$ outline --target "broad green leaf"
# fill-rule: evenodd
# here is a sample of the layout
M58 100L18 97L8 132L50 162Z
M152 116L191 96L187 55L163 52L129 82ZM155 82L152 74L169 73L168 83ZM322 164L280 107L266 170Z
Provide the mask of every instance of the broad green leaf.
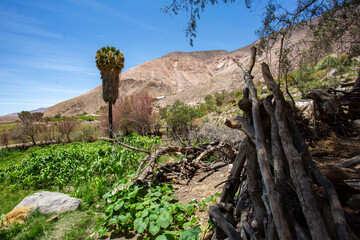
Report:
M137 194L139 190L140 190L138 186L135 186L134 190L127 195L131 198L134 198Z
M101 197L105 199L108 198L111 194L111 192L109 192L105 194Z
M187 222L183 224L183 228L185 229L189 227L191 224L191 222Z
M147 209L145 209L142 213L141 217L145 218L146 217L149 215L149 210Z
M165 229L170 225L173 220L173 219L170 213L166 211L165 211L160 214L158 219L157 220L157 224L161 227Z
M152 220L150 221L155 220L158 218L158 215L153 213L151 215L150 213L149 220Z
M155 223L157 222L151 221L149 225L149 232L154 236L160 231L160 227Z
M139 211L135 213L135 217L137 218L140 218L142 214L142 213L143 212Z
M166 234L161 234L163 235L159 235L155 240L174 240L174 236L173 238L172 235Z
M209 202L213 200L213 196L211 196L203 200L202 201L206 203L207 202Z
M107 225L110 226L117 223L118 221L117 217L114 217L110 219Z
M137 219L136 218L134 222L134 226L135 230L139 233L141 233L147 228L148 220L149 219L138 218Z
M195 240L200 238L198 236L201 231L200 226L196 226L185 230L185 231L181 233L180 238L179 240Z
M175 236L179 235L181 232L182 231L171 231L165 230L164 232L165 234L169 234Z
M112 204L110 204L107 208L105 212L107 213L112 212L113 208L114 210L114 205Z
M107 233L107 228L104 226L102 227L98 230L99 237L103 236L104 235Z
M135 205L135 209L138 210L144 209L144 204L140 202L141 203L136 203Z
M176 216L177 221L183 221L185 217L184 216L183 214L180 214Z
M170 199L170 197L168 196L162 196L162 198L161 199L165 201L169 201Z
M114 207L114 210L117 211L122 207L123 207L124 203L125 202L121 201L117 203L116 203Z
M159 235L155 240L167 240L167 236L166 238L165 234L161 234L163 235Z
M124 224L128 222L131 216L131 215L128 211L125 215L121 214L118 216L119 220Z

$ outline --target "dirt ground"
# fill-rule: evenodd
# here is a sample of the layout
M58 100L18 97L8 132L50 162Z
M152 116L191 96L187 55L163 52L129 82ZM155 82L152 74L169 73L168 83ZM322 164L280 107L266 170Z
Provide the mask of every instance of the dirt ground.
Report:
M180 202L185 204L192 200L200 201L216 193L221 193L224 183L227 179L230 173L233 164L227 164L222 162L218 162L210 166L212 168L216 168L216 170L202 171L195 175L188 185L174 185L175 190L174 194L178 196Z
M192 200L198 202L215 194L216 193L221 193L224 185L231 171L233 165L231 163L217 162L210 166L211 168L215 168L215 170L206 171L202 171L195 175L188 185L173 185L176 190L175 190L174 194L179 197L179 201L184 204L185 204ZM196 216L201 218L202 226L203 228L206 225L209 217L207 211L196 212ZM216 197L217 202L219 202L219 197Z

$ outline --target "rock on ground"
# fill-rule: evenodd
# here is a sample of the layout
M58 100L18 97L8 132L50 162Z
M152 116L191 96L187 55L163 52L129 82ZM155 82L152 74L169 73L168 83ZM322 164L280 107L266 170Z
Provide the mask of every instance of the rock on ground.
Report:
M20 207L26 207L24 206L38 208L39 212L43 214L56 213L64 212L69 211L75 210L80 206L81 200L77 198L70 197L65 194L56 192L42 191L26 197L12 210L14 210Z

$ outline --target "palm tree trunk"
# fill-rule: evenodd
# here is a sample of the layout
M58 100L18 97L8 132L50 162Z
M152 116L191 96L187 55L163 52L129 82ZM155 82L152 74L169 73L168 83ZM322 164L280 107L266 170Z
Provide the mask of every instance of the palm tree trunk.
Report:
M108 117L109 121L108 125L109 133L109 138L112 139L114 138L113 129L112 113L112 104L109 100L108 105Z

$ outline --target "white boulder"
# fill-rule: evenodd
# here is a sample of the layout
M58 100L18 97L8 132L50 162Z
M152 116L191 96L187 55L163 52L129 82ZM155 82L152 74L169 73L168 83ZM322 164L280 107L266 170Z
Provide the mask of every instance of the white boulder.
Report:
M13 210L20 207L34 207L34 209L38 208L39 212L43 214L57 213L76 210L80 206L81 200L77 198L70 197L67 195L62 193L56 192L42 191L26 197L16 206Z

